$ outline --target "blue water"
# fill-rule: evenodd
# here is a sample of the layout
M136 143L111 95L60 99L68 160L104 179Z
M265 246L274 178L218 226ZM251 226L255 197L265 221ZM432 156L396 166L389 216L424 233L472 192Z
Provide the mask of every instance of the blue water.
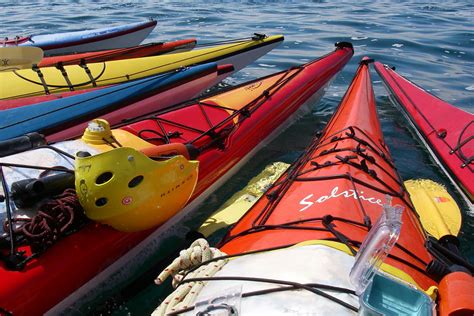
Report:
M196 37L200 43L225 39L246 37L255 32L270 34L284 34L286 39L281 46L226 81L227 84L235 84L303 63L332 50L335 41L351 41L355 48L355 55L331 86L322 101L314 106L312 113L304 117L263 150L233 178L207 200L193 219L182 224L189 229L195 227L252 177L273 161L293 161L308 143L312 134L327 122L346 89L362 56L368 56L397 67L398 72L450 103L469 112L474 112L474 5L472 1L436 4L420 2L399 3L385 2L357 1L357 4L321 1L304 2L292 1L253 1L236 3L232 1L213 2L123 1L1 1L0 36L71 31L136 21L151 17L158 19L158 26L146 41L160 41L191 37ZM372 76L380 116L386 140L402 178L429 178L442 183L455 195L453 188L430 159L428 153L412 136L403 117L390 103L377 75L373 71ZM156 263L158 256L154 262L147 262L147 268L152 267L151 271L109 291L96 300L77 308L77 314L139 315L153 310L168 288L158 288L151 283L161 265ZM463 206L463 226L460 235L463 253L474 260L474 220ZM182 245L182 240L170 238L167 252L171 253Z

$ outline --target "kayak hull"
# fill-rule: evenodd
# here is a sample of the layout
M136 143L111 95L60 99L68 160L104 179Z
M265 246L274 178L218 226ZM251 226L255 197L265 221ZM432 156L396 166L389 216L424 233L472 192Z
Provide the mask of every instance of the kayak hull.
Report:
M46 56L57 54L62 54L121 48L139 45L151 32L155 27L158 21L150 20L152 21L139 22L121 26L82 31L61 33L44 35L36 35L30 36L27 40L17 43L13 40L6 42L0 42L1 45L35 46L42 48Z
M237 128L224 143L225 151L212 147L198 157L200 164L198 184L188 205L160 228L129 234L116 231L103 225L93 224L78 232L63 239L19 273L0 270L0 278L8 281L0 285L0 296L8 298L9 305L1 307L13 310L19 315L31 313L30 307L37 313L43 313L50 309L49 314L55 314L67 311L72 302L90 299L91 292L99 283L112 286L138 270L140 265L160 244L165 233L171 233L169 228L173 227L222 182L233 173L264 144L277 135L281 128L294 119L304 104L315 94L320 96L328 82L337 74L352 56L352 49L339 47L336 51L313 63L239 86L191 104L159 113L152 117L125 124L118 131L116 137L124 136L118 140L127 147L126 138L134 139L140 134L143 140L135 141L135 149L145 145L147 139L157 146L164 141L157 139L155 132L153 141L144 130L157 129L157 119L164 129L171 132L178 130L181 134L179 138L171 138L172 142L189 142L198 147L213 140L199 131L216 126L220 131L220 121L224 126ZM49 293L47 297L38 297L38 293L44 293L51 283L56 283L56 288L62 290ZM237 111L245 106L252 106L251 116L241 116ZM17 289L30 298L16 296ZM109 146L97 147L99 151L110 150ZM266 89L270 89L271 98L266 99ZM176 127L190 125L192 129ZM74 147L73 152L78 150L77 145L67 145ZM61 253L69 254L57 260ZM30 291L37 294L29 296ZM216 107L217 103L224 108ZM50 272L47 276L44 271Z
M474 142L473 138L474 134L474 115L457 108L432 95L401 76L387 66L375 62L376 70L390 94L391 98L411 124L417 135L427 148L431 155L463 197L471 211L474 211L474 162L466 163L465 157L474 157ZM461 144L463 145L456 149Z

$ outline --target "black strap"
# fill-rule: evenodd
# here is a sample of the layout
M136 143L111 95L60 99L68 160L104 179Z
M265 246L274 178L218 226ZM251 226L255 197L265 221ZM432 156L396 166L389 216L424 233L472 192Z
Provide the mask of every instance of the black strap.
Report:
M345 245L346 245L354 256L358 255L357 254L357 251L351 246L348 238L343 234L335 229L334 226L335 226L333 222L334 218L330 215L325 215L323 218L322 223L325 228L329 231L339 240Z
M80 62L79 66L84 69L89 78L91 83L92 83L93 87L97 87L97 86L96 82L91 73L90 69L88 67L84 58L83 57L80 61Z
M74 88L68 76L66 69L65 70L63 63L61 61L56 64L56 68L61 71L61 73L65 80L68 86L70 91L74 91Z
M46 95L49 95L50 93L47 85L44 78L44 74L41 71L39 67L35 64L32 66L32 70L36 72L39 78L44 89Z

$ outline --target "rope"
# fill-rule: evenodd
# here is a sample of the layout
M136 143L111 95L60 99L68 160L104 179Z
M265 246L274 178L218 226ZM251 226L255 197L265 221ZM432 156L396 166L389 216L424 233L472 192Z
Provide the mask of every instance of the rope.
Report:
M214 277L213 275L222 268L229 259L235 257L285 248L290 246L277 247L242 253L227 255L215 248L210 248L206 239L198 239L186 250L181 251L179 257L161 273L154 282L161 285L168 276L173 275L173 286L179 288L164 300L161 305L151 314L155 316L162 315L176 315L193 310L196 307L191 304L204 286L204 282L213 281L238 281L259 282L283 285L285 287L272 288L256 291L242 293L242 297L247 297L267 294L275 292L303 289L326 298L351 310L358 312L357 308L321 290L324 289L337 292L355 295L354 290L317 283L310 283L306 284L283 280L271 279L252 277L228 276ZM209 265L215 263L212 267ZM183 287L186 283L187 287Z
M18 218L12 219L11 223L21 223L20 227L14 229L17 238L26 240L35 252L42 252L51 246L59 239L67 234L71 227L86 220L85 216L74 189L66 189L63 193L52 200L48 201L39 207L37 214L31 218ZM10 229L10 221L4 223L4 230Z
M173 278L172 285L177 289L167 297L153 313L154 316L168 314L172 312L186 308L193 302L201 290L205 286L203 281L190 282L180 287L180 283L188 279L194 278L211 277L223 267L227 263L228 259L223 259L201 266L193 271L188 273L188 271L206 261L227 255L218 249L210 247L208 243L205 239L198 239L192 243L188 249L181 251L179 257L174 260L168 267L161 272L155 281L156 284L161 284L170 276Z
M463 161L463 165L462 163L461 168L468 166L469 168L469 164L471 164L474 159L474 156L468 157L466 156L462 150L462 147L472 140L474 139L474 136L470 136L463 140L462 139L463 135L470 125L474 123L474 119L468 123L468 124L464 126L459 135L455 148L450 151L451 154L457 151L462 159Z

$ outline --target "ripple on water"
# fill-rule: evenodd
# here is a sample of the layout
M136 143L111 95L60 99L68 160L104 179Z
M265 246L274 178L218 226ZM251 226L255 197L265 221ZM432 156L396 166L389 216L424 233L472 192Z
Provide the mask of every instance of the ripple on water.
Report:
M369 39L368 38L367 36L353 36L352 35L351 40L357 41Z

